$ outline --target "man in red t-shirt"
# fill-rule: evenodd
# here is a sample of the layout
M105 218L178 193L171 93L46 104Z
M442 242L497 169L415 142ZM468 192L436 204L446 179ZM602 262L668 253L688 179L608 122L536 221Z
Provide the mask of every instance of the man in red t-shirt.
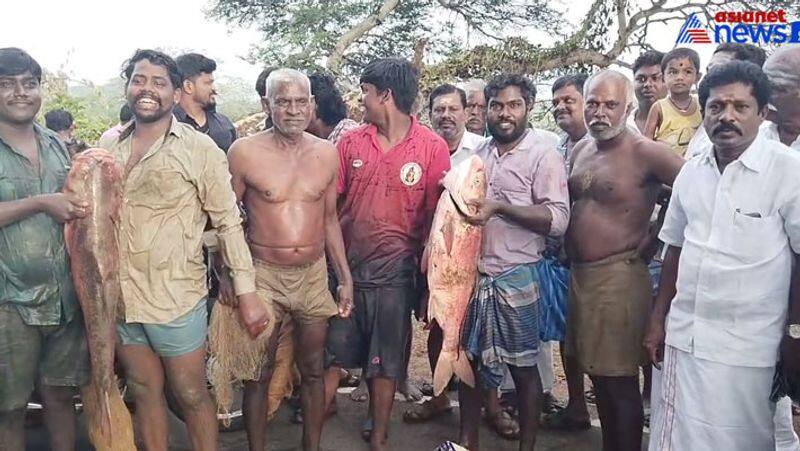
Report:
M366 124L344 136L337 145L340 154L339 193L339 215L348 260L354 280L355 292L353 317L332 321L328 341L334 366L364 368L371 399L371 416L374 422L371 438L371 450L385 449L388 424L397 382L406 375L406 347L411 325L411 311L417 306L425 282L419 275L419 263L441 190L438 184L444 172L450 169L448 146L443 139L417 121L410 113L418 91L417 72L407 60L396 58L375 60L366 67L360 79Z

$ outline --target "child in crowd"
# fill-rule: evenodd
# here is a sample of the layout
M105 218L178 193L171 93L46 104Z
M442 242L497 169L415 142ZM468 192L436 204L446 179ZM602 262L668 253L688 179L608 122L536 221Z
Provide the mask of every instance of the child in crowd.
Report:
M649 113L645 128L645 136L668 145L679 155L684 157L689 143L695 132L702 122L698 100L691 93L692 87L699 82L700 77L699 66L699 56L696 51L686 48L676 48L665 55L661 63L664 80L668 90L667 97L654 103Z

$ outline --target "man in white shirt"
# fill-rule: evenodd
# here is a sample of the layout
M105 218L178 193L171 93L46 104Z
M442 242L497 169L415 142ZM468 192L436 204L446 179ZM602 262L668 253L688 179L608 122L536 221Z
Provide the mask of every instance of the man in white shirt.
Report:
M748 61L760 67L764 64L766 55L764 50L751 44L729 43L723 43L718 46L705 70L708 74L714 67L719 66L732 61ZM687 146L686 158L688 159L701 153L704 147L711 145L711 141L703 127L699 127Z
M478 145L483 141L484 137L466 130L467 114L466 108L467 102L465 91L450 84L444 84L435 88L431 93L429 99L429 112L433 130L447 142L451 158L451 168L466 160L474 153Z
M800 323L800 291L789 291L800 246L800 157L782 144L759 135L759 127L766 115L770 81L756 65L733 61L711 72L700 84L699 96L704 115L704 127L712 143L685 165L677 177L660 239L668 245L658 294L644 343L654 363L664 360L660 398L651 421L650 450L767 450L776 448L774 416L777 405L769 400L780 344L792 352L784 354L784 364L791 368L797 367L799 340L783 338L787 323Z

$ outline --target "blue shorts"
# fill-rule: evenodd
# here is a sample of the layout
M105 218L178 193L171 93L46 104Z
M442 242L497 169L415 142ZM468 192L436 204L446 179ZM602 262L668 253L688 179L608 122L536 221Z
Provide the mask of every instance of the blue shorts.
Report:
M187 354L196 350L205 344L207 333L208 324L207 320L208 314L206 298L203 298L192 310L172 321L165 324L123 323L117 323L117 331L120 342L123 346L132 345L141 345L151 347L160 357L176 357Z

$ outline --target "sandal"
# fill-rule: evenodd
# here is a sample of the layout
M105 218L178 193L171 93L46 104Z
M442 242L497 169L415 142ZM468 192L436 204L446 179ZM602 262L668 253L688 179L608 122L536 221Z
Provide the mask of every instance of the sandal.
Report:
M442 409L436 406L433 400L427 400L422 403L413 405L412 408L404 412L403 417L403 421L407 423L424 423L444 414L448 413L452 411L449 401L446 407Z
M579 420L573 418L568 415L566 410L561 410L553 414L543 416L541 423L541 427L545 429L563 431L576 431L587 430L591 428L591 423L589 419Z
M373 428L373 422L371 418L367 418L362 424L361 431L361 436L364 441L368 443L371 441L371 435Z
M488 426L500 437L507 440L518 440L520 435L520 428L518 423L511 415L506 412L501 410L501 411L494 415L489 415L487 414L485 418Z

